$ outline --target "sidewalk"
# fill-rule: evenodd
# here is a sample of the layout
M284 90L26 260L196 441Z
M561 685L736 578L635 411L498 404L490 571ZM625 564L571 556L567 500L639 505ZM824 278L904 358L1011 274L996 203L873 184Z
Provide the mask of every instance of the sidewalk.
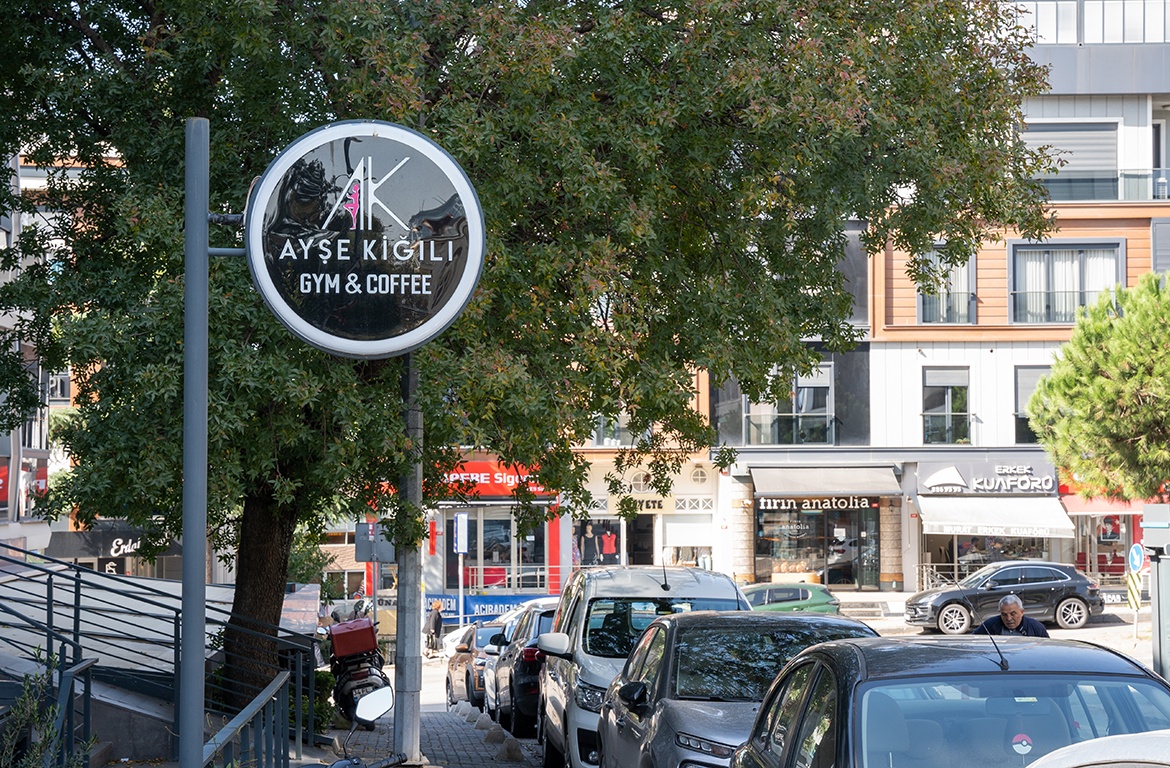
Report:
M420 748L426 765L448 768L537 768L541 763L539 749L531 738L507 744L512 750L510 754L505 754L504 738L510 736L484 716L483 728L477 726L481 713L464 702L448 711L445 702L446 658L424 660L422 688L420 699ZM399 751L393 743L395 710L377 722L373 731L357 729L348 741L348 755L361 757L366 763L373 763ZM327 749L305 749L304 759L291 761L291 766L311 766L323 763L327 765L341 756L340 746L346 739L348 731L334 730L339 746L336 757ZM387 668L387 674L393 678L393 669Z

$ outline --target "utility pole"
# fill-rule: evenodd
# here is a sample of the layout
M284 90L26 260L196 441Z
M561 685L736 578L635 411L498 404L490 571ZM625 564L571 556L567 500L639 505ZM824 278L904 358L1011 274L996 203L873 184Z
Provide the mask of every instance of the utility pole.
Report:
M397 750L406 754L409 763L420 762L420 715L422 675L421 616L422 561L420 544L416 544L398 549L398 587L397 638L395 656L396 711L394 717L394 744ZM403 355L403 371L401 385L406 431L416 457L409 473L400 478L398 490L405 514L422 514L422 478L421 447L423 439L422 413L416 401L418 376L411 353Z

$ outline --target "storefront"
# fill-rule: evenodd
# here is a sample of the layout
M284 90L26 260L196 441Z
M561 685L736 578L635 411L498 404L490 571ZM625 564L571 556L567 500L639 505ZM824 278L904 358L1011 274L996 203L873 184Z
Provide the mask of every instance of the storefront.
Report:
M518 483L528 483L539 504L547 506L555 503L555 496L529 481L526 468L506 466L492 460L469 460L447 476L447 481L470 489L473 499L466 504L442 506L428 516L423 561L426 601L443 600L448 615L486 616L497 615L501 609L534 597L558 592L570 566L563 566L569 559L562 554L562 543L568 545L568 532L561 520L547 521L521 536L514 514L513 490ZM466 525L465 553L457 552L456 531ZM463 591L462 612L457 602L461 587Z
M883 576L882 559L883 532L882 525L883 512L898 508L902 492L892 466L856 467L751 467L750 471L754 492L755 530L755 581L760 582L820 582L844 588L880 589L886 581L898 581ZM896 552L895 531L889 533Z
M1125 558L1129 547L1142 541L1142 513L1145 502L1114 501L1103 498L1085 499L1072 487L1062 483L1060 487L1060 500L1075 526L1074 551L1077 568L1100 579L1103 585L1118 587L1123 586L1126 570Z
M53 531L44 552L46 556L114 575L141 576L168 579L179 579L181 575L181 544L175 543L150 563L135 556L142 543L142 532L127 526L123 521L97 521L92 529L81 531Z
M940 575L958 580L989 562L1016 559L1057 560L1063 559L1075 529L1057 494L1056 472L1052 465L1042 461L1020 462L984 462L922 463L917 466L917 511L920 516L922 540L918 587L933 585Z

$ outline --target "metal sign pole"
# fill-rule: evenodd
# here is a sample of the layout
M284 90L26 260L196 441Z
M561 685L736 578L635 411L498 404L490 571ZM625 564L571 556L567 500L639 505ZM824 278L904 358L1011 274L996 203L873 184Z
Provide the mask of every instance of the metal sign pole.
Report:
M204 730L203 726L206 607L207 463L209 262L208 220L209 200L209 121L205 118L191 118L186 121L185 175L184 318L183 507L182 607L179 684L179 764L185 766L203 766Z

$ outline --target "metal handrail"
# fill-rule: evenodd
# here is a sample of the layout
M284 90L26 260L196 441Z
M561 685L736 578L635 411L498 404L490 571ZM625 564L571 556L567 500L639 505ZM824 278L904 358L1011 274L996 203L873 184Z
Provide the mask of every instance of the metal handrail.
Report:
M61 672L58 685L57 707L53 733L60 739L57 750L46 751L43 758L43 768L48 768L52 765L54 752L57 756L56 761L58 765L65 765L68 757L74 751L76 744L76 735L73 723L75 705L73 691L74 681L80 673L85 672L84 685L82 727L82 744L88 744L91 736L91 678L89 669L96 663L96 659L86 659Z
M210 766L218 757L223 758L216 764L221 766L246 765L267 768L287 768L289 761L287 745L289 741L288 695L289 672L280 673L255 699L204 744L202 767Z

